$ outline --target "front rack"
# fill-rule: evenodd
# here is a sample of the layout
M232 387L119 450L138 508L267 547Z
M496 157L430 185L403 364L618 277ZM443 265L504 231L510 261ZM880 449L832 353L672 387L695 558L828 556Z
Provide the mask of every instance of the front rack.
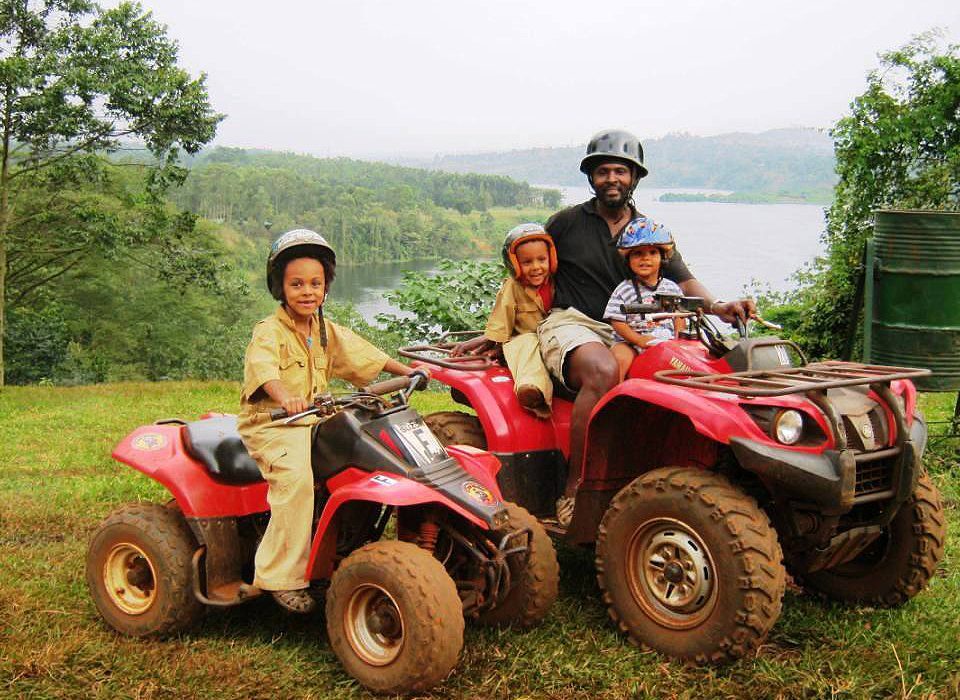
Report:
M654 377L657 381L686 387L734 394L747 397L767 397L826 390L831 388L889 382L900 379L909 379L928 375L932 372L927 369L883 366L841 361L827 361L796 367L787 367L775 370L754 370L742 372L709 374L690 370L662 370L655 373Z

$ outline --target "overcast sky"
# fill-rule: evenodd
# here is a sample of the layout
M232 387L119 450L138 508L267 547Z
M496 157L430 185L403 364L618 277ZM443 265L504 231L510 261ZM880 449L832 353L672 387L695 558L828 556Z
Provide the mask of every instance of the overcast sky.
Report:
M945 28L948 40L960 44L960 0L658 0L607 2L563 0L277 0L142 0L180 45L181 63L192 72L206 71L213 106L228 116L219 129L216 144L357 157L384 157L581 144L602 127L628 128L644 139L680 131L701 135L796 126L829 127L864 89L866 72L877 66L877 54L901 46L916 34L935 27Z

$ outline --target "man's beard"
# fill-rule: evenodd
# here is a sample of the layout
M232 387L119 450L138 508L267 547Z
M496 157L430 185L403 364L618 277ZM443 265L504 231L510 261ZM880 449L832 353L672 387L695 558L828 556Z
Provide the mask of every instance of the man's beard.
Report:
M630 189L617 189L613 191L604 190L603 194L597 193L598 198L604 207L613 210L619 209L625 207L630 199L631 193Z

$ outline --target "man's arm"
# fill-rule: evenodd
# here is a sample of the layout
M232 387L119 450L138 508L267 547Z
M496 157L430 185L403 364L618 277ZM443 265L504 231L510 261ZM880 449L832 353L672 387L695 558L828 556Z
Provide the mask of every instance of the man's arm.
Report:
M710 291L697 278L693 278L678 283L685 296L700 297L704 299L705 310L720 317L725 322L732 324L738 316L745 323L756 314L756 306L754 300L745 298L740 300L726 301L717 301Z

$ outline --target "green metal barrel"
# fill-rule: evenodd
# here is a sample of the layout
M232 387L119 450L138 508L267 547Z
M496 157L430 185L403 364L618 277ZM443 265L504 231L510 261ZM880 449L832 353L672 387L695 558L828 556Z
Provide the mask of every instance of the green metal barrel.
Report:
M875 236L868 242L865 295L864 357L870 363L930 368L933 375L916 380L917 388L927 391L960 391L960 213L881 210L875 213Z

